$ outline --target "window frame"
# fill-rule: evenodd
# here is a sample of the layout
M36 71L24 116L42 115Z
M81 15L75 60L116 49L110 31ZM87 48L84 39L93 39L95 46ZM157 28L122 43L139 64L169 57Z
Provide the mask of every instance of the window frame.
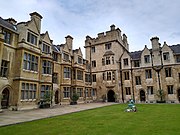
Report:
M43 60L42 63L42 70L43 68L42 73L43 74L52 74L52 62L47 60Z
M141 76L135 76L135 79L136 85L141 85Z
M174 94L173 85L167 85L168 96L170 94Z
M144 63L150 63L150 55L144 55Z
M8 77L9 69L9 61L3 60L2 59L1 65L0 76L2 77L6 77L7 78Z
M165 67L165 76L168 77L172 77L172 68L171 67L167 67L166 69Z
M37 41L38 39L36 35L31 32L28 31L27 36L27 42L32 44L36 46L37 46Z
M145 75L146 79L151 79L152 77L152 70L150 69L146 69L145 71Z

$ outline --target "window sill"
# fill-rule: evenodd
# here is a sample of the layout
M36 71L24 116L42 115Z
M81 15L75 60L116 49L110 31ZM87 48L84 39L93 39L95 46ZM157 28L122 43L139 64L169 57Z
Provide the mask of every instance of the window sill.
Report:
M0 77L2 80L8 80L8 78L6 77Z
M19 101L24 102L32 102L37 100L35 99L22 99Z
M52 75L50 74L42 74L43 76L47 76L52 77Z
M24 72L26 72L38 74L38 72L36 71L29 70L23 69Z

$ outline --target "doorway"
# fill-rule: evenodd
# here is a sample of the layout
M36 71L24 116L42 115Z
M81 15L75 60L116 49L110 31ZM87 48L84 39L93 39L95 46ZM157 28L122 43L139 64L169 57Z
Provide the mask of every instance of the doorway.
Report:
M59 94L58 89L55 93L55 104L58 104L59 102Z
M107 95L108 99L108 102L115 102L115 100L114 96L115 92L113 90L109 90Z
M6 88L5 88L2 93L1 107L3 109L7 109L9 105L9 90Z
M146 100L145 94L144 90L141 90L140 93L140 100L141 102L145 102Z

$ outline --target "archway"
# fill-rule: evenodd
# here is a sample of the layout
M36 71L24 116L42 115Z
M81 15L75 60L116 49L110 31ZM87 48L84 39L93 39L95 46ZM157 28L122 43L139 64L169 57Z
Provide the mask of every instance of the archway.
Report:
M180 103L180 88L177 92L178 100Z
M141 90L140 93L140 100L141 102L145 102L146 100L145 94L144 90Z
M109 102L115 102L115 100L114 96L115 92L113 90L109 90L107 95L108 101Z
M58 104L59 102L59 94L58 89L55 93L55 104Z
M1 108L3 109L7 109L9 105L9 91L6 87L2 92Z

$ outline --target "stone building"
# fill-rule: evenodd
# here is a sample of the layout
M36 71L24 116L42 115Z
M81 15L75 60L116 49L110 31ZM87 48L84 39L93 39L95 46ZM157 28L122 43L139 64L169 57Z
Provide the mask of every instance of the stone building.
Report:
M6 19L0 18L0 94L0 108L8 108L12 110L18 110L36 108L38 107L38 102L48 95L50 95L51 105L58 104L69 104L71 100L70 99L73 93L77 93L80 97L78 101L80 103L96 101L121 102L126 102L130 99L134 99L137 103L142 102L154 103L157 101L172 103L176 103L180 101L180 45L168 46L165 41L162 47L157 36L151 39L152 48L148 49L146 45L142 51L130 52L126 34L121 34L121 30L113 25L110 26L110 30L105 32L99 33L96 38L86 37L85 43L86 59L84 59L80 48L76 49L73 49L73 38L69 35L65 37L65 44L54 45L47 30L44 34L41 31L41 22L43 17L37 12L30 13L30 20L18 23L12 18Z
M91 62L92 84L92 88L97 90L97 94L98 100L102 100L123 102L127 102L131 99L133 99L138 103L142 102L151 103L161 102L174 103L178 103L180 100L180 45L168 46L164 41L163 47L159 42L159 38L154 36L151 40L152 48L148 50L147 46L141 51L129 52L129 47L126 34L121 35L121 31L118 27L116 30L114 25L110 26L110 30L105 33L99 33L96 38L92 38L89 36L87 36L85 41L86 59Z
M36 12L30 13L30 20L23 22L17 23L13 18L7 19L0 18L0 62L1 68L0 73L0 96L1 94L0 102L1 100L0 108L8 108L14 110L18 109L18 110L35 108L38 107L38 102L42 99L47 95L51 94L51 104L69 104L70 100L70 96L75 92L79 94L80 98L77 102L82 102L91 101L96 99L96 94L94 93L91 94L91 83L85 83L85 75L90 73L87 68L88 61L83 58L82 53L80 48L73 51L73 39L70 35L66 37L66 43L61 45L54 45L47 31L45 33L41 33L41 22L43 17Z

